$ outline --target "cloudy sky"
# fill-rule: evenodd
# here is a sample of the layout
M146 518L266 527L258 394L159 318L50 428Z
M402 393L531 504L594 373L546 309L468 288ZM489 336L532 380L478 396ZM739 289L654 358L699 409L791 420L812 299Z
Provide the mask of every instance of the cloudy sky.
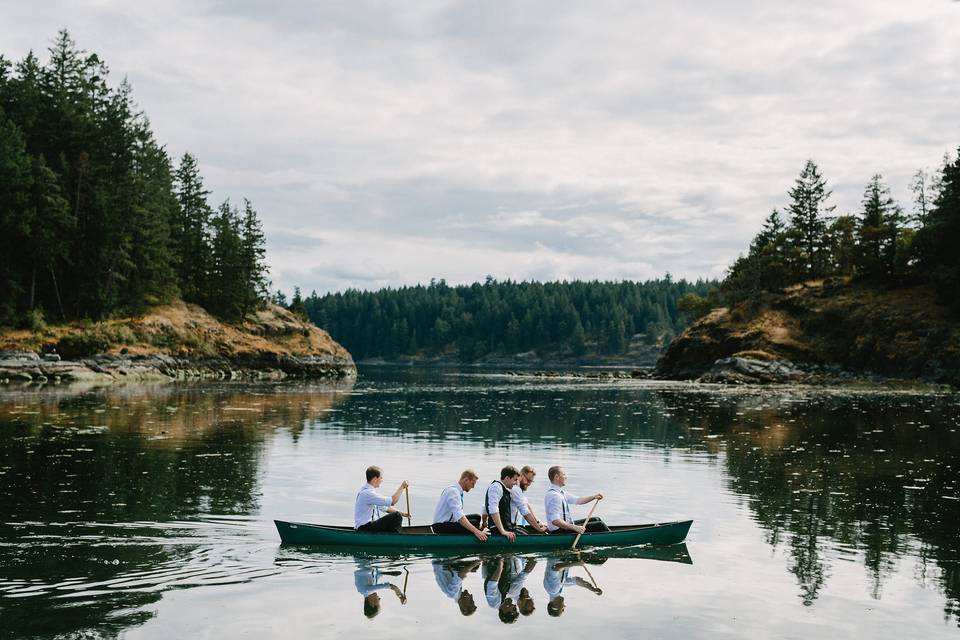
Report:
M445 277L450 282L471 282L487 276L518 279L645 279L671 272L676 278L718 277L745 246L771 208L785 204L786 191L808 157L817 161L832 185L837 212L854 211L870 176L881 172L906 205L910 177L919 167L933 167L960 144L960 2L948 0L861 0L796 2L679 0L670 3L494 0L385 2L187 0L141 3L124 0L0 0L0 53L17 60L31 49L43 53L59 28L68 27L80 47L105 57L115 81L128 77L136 99L171 154L195 153L214 199L250 197L263 218L273 281L280 287L322 291L401 285Z

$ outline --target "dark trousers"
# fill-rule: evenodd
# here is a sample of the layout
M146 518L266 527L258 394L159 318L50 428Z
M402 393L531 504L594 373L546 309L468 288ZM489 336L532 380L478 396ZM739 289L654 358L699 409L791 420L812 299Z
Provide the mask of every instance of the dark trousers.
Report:
M434 523L432 526L433 532L437 534L462 534L473 535L473 533L465 528L457 521L453 522L446 522ZM479 529L481 522L481 518L480 514L466 514L466 517L473 526Z
M376 520L365 524L357 528L358 531L371 532L391 532L395 533L399 532L402 526L403 518L399 512L394 511Z
M598 517L592 517L586 525L586 532L603 532L610 531L609 527ZM574 532L564 529L558 529L549 533L554 534L565 534L574 535ZM574 521L574 524L580 525L584 525L586 519L581 519Z

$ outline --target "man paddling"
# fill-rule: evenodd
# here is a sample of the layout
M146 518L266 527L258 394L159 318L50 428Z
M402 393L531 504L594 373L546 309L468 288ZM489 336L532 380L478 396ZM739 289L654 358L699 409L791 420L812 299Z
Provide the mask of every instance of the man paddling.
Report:
M477 514L464 514L464 494L474 488L479 476L473 469L463 471L457 484L451 485L444 489L435 510L434 517L433 532L439 534L472 534L481 542L486 541L487 533L481 530L481 516Z
M376 466L370 466L366 471L367 482L358 492L355 503L355 529L359 531L372 532L399 532L402 526L403 517L409 517L409 514L401 512L393 507L399 500L404 490L409 485L405 479L391 497L387 497L377 492L382 483L382 470Z
M511 496L510 491L519 480L519 471L510 464L502 468L500 475L500 480L493 481L488 487L484 502L484 512L487 517L491 534L504 536L508 541L512 542L516 539L515 527L511 518Z
M603 495L599 493L584 497L577 497L564 491L567 479L565 471L562 466L553 466L548 471L548 477L551 483L545 497L545 509L549 534L580 534L586 531L591 532L609 531L608 527L598 518L591 518L589 523L582 519L575 521L571 518L570 506L586 504L594 500L602 499Z
M518 483L511 488L511 521L519 526L521 517L527 521L533 530L542 533L547 531L546 523L539 521L525 494L536 477L536 471L532 466L526 465L521 468Z

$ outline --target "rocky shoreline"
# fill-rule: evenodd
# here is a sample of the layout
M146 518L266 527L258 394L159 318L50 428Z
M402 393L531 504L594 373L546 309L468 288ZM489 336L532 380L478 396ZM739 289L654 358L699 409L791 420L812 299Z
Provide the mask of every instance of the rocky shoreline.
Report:
M278 380L290 378L328 380L347 380L356 378L356 367L351 355L324 331L284 308L268 305L239 323L227 323L213 317L200 307L177 301L153 308L142 316L119 318L97 323L81 322L45 327L35 330L8 330L0 333L0 383L91 383L171 381L178 380Z
M179 357L162 354L138 355L100 355L74 360L62 360L55 354L40 355L34 352L0 352L0 384L19 383L52 383L137 381L244 380L279 380L291 378L304 379L339 380L356 378L356 369L352 363L328 356L295 356L276 354L245 355L240 357Z

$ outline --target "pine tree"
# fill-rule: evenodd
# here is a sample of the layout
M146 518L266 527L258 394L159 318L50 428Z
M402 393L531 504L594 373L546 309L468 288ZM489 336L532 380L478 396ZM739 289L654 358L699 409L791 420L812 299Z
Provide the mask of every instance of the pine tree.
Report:
M192 154L184 153L175 174L175 192L178 203L178 207L171 226L171 237L178 254L177 269L177 278L181 294L186 301L203 303L208 289L208 273L211 268L210 226L213 213L207 199L210 192L204 188L197 160Z
M825 274L827 262L824 244L828 222L828 217L835 207L825 205L832 192L827 190L826 183L817 166L812 160L808 160L796 181L794 187L788 191L791 201L788 209L790 216L790 231L798 261L797 266L799 271L807 277L814 278Z
M901 215L899 207L893 199L887 186L883 183L882 176L877 173L870 181L865 189L858 229L860 252L859 268L863 276L881 278L890 276L894 273L897 244Z
M244 281L244 292L240 316L244 317L267 296L266 265L265 261L266 249L265 237L257 214L249 200L244 199L244 211L240 226L242 277Z

